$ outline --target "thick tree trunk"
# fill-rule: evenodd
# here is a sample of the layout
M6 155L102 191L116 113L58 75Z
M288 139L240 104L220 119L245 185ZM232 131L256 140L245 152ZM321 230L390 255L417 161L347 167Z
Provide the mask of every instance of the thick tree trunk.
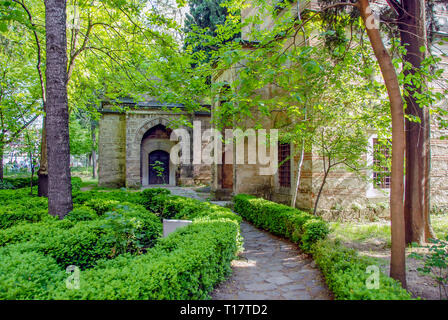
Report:
M48 184L49 214L62 218L73 209L71 189L70 160L69 133L69 121L67 91L66 20L66 1L60 0L45 0L46 18L46 65L47 63L46 72L46 131L48 162Z
M404 97L407 106L405 110L406 114L420 119L420 123L406 120L406 161L405 194L405 221L406 243L414 242L422 244L430 237L432 237L429 219L429 208L430 150L429 140L430 122L428 107L423 105L419 105L414 95L422 93L423 84L418 88L411 84L406 84L405 88L411 93ZM420 47L426 47L425 6L424 0L402 1L403 12L399 18L399 26L401 43L407 50L404 60L412 65L413 69L404 71L405 76L416 74L415 70L420 68L422 62L425 58L425 52L420 51Z
M390 274L392 278L400 281L403 287L406 287L405 248L404 202L403 196L404 188L403 184L404 172L404 163L405 141L403 103L398 80L396 72L390 56L382 41L379 29L372 22L374 19L368 0L359 0L358 4L362 18L366 26L366 30L374 52L379 64L389 97L392 121L392 157L391 180L390 203L391 225L391 241L392 239Z

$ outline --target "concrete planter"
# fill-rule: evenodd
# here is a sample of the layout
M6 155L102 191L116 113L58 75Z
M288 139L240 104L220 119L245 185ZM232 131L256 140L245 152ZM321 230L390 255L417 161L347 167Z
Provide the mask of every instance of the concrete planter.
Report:
M166 237L171 233L175 231L179 228L186 226L192 223L192 221L188 220L181 220L167 219L163 219L163 237Z

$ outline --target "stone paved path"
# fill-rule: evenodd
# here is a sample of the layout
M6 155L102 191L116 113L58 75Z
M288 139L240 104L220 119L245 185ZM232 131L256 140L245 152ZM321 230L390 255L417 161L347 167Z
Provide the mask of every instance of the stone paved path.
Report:
M241 222L241 233L244 239L244 250L240 255L238 260L232 261L233 273L229 279L217 287L212 294L212 299L218 300L323 300L332 298L321 273L311 259L302 254L295 244L259 229L246 222ZM209 196L205 193L198 193L192 188L185 187L159 186L170 189L172 194L206 201ZM229 201L211 201L219 205L225 206Z
M290 242L258 229L246 222L242 222L241 231L244 238L244 250L239 259L232 262L233 274L227 281L218 286L212 294L212 298L216 300L321 300L331 299L331 294L326 286L321 273L314 265L312 260L301 254L296 245Z

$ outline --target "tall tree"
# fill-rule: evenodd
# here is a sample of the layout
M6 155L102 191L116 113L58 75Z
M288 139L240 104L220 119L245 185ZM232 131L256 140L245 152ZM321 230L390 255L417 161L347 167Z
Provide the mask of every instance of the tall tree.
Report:
M47 145L48 159L48 185L49 213L62 219L67 214L73 209L71 187L70 164L69 121L67 90L67 53L66 24L66 0L45 0L46 25L46 95L47 99L46 112Z
M405 82L404 89L407 93L404 97L406 105L405 111L407 116L405 124L406 128L406 163L405 186L405 221L406 243L416 242L420 244L435 236L430 224L430 144L430 126L429 105L425 105L425 101L421 99L422 93L425 89L426 85L421 77L416 76L421 67L426 54L427 42L425 4L424 0L407 1L387 0L394 9L398 16L397 22L402 46L407 50L403 56L404 64L408 63L410 67L404 69L404 76L410 80Z
M403 182L404 176L404 162L405 140L403 102L397 73L391 57L383 42L376 18L368 0L359 0L351 2L335 1L323 7L317 12L310 13L310 17L304 17L302 22L298 23L296 18L287 13L281 16L272 11L273 7L261 0L256 2L257 8L265 7L274 15L276 23L273 30L251 28L249 37L257 42L251 44L253 49L248 52L244 60L250 55L257 59L266 59L270 57L280 59L286 59L283 54L286 50L300 43L294 38L301 30L301 26L326 12L330 15L340 13L341 19L345 19L349 16L361 17L362 25L358 24L368 36L369 41L380 70L388 96L391 120L392 148L392 166L390 198L391 232L392 242L390 275L400 281L402 285L406 287L404 219L404 186ZM222 61L230 67L237 69L244 65L243 59L238 59L235 48L231 46L227 51L222 53ZM236 78L234 95L239 95L241 80ZM263 24L263 17L259 15L251 21ZM265 46L269 46L270 51L262 52L256 49ZM291 44L284 49L284 39L288 39ZM243 115L248 112L241 110L241 104L237 112ZM225 68L220 63L217 68ZM259 111L263 112L264 106L262 105ZM271 45L278 42L277 47ZM255 74L262 71L254 70ZM338 50L345 50L344 46ZM279 50L280 54L274 52ZM241 4L237 2L235 6ZM243 68L241 72L246 72Z

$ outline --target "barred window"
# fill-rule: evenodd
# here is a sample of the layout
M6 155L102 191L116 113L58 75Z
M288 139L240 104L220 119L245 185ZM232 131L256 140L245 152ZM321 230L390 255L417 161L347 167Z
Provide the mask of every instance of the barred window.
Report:
M390 183L391 179L388 165L387 165L391 158L390 149L383 144L379 143L377 138L373 138L373 159L374 169L373 176L375 187L383 189L387 189L390 188Z
M290 154L290 144L279 144L278 153L278 160L280 165L278 171L279 181L279 185L282 187L290 187L291 183L291 177Z

